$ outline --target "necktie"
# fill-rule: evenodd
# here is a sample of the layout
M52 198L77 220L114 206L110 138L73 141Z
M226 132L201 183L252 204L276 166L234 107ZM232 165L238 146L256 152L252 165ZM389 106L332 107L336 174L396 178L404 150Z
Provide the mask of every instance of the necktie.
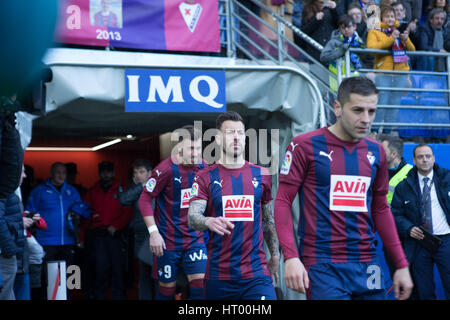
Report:
M423 185L422 198L422 217L423 227L429 231L430 233L433 230L432 225L431 202L431 197L430 193L431 189L429 185L428 186L428 181L431 180L427 177L424 177L423 179L424 187Z

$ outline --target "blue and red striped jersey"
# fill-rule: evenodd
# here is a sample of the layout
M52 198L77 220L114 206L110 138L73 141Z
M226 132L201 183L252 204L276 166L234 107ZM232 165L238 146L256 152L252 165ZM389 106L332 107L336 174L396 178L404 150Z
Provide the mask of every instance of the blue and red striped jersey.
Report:
M199 243L204 243L203 238L203 232L195 230L189 227L187 219L191 189L196 173L207 166L204 162L200 164L192 166L186 166L182 164L175 164L170 157L163 161L152 171L152 175L146 185L143 192L149 193L151 197L156 199L154 217L160 233L165 241L167 250L185 250Z
M208 246L208 260L205 278L216 280L234 280L247 279L265 275L269 275L263 241L262 206L272 200L271 188L272 182L267 169L245 161L244 166L238 169L228 169L220 164L215 164L200 171L193 186L191 202L197 200L207 200L206 216L213 217L223 216L233 222L234 226L230 235L221 236L211 231Z
M300 209L298 228L298 236L300 240L299 254L302 260L307 266L319 263L352 262L373 262L376 256L374 214L385 214L377 228L386 224L395 229L393 218L386 201L378 199L385 199L388 189L388 168L383 146L377 142L367 138L354 142L347 142L339 139L326 128L321 128L294 138L287 149L279 177L280 185L288 185L298 190ZM292 249L285 245L288 232L292 237L292 231L285 230L282 222L277 217L277 210L275 206L275 218L279 238L285 256L293 257ZM276 207L279 199L284 196L277 193ZM375 197L378 203L372 203ZM396 246L397 239L392 239Z

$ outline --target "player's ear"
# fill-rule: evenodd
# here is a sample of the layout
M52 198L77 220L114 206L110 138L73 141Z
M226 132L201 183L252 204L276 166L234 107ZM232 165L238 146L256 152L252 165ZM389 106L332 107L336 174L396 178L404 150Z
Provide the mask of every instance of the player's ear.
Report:
M342 113L342 109L343 107L339 101L337 100L335 100L333 105L334 107L334 112L336 117L338 118L340 117Z

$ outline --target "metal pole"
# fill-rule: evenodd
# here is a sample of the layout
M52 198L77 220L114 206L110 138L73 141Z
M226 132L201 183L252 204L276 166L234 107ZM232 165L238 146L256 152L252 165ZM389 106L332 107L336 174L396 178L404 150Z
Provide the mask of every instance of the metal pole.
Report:
M284 61L284 39L285 31L283 23L281 21L277 19L277 25L278 53L278 61L280 65L282 65ZM284 5L280 5L278 10L282 11L277 13L280 15L283 19L284 17Z
M233 3L231 3L235 0L226 0L226 5L227 27L227 40L228 38L227 45L227 56L232 58L236 58L236 49L234 35L233 29L234 25L233 12Z
M447 89L450 89L450 55L448 55L446 56L447 68L447 75L446 73L447 81ZM449 102L449 98L450 98L448 93L445 95L447 95L446 99L447 101L447 105Z
M337 75L336 73L337 79L337 87L339 88L340 85L343 79L342 78L342 58L340 58L336 60L336 69Z
M348 49L345 53L345 73L347 79L350 75L350 52Z

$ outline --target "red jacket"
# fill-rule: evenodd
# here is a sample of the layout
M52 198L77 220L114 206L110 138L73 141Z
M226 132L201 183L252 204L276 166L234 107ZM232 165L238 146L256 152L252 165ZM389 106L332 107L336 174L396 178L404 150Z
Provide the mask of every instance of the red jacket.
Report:
M90 220L90 228L106 228L109 226L114 226L116 230L122 230L128 225L132 218L132 207L126 208L120 204L118 198L118 193L123 191L122 187L118 181L114 181L111 187L105 192L98 181L94 186L88 190L86 197L86 201L91 207L92 212Z

